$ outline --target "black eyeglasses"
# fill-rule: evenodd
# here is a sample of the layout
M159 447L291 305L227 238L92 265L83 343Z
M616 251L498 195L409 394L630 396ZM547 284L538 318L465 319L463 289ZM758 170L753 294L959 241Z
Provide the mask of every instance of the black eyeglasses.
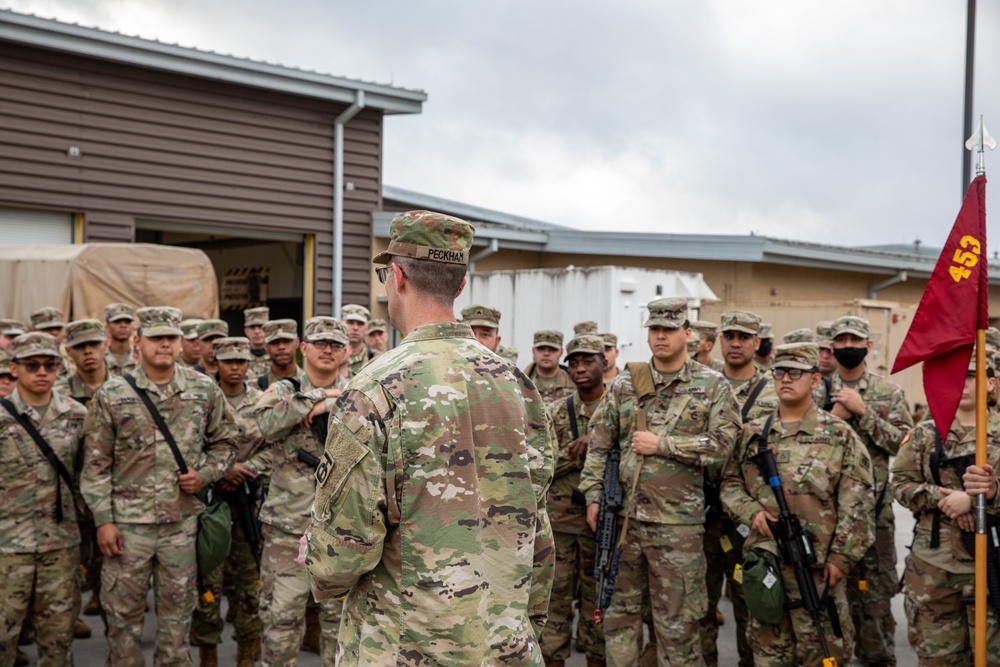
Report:
M391 268L388 264L387 266L376 268L376 274L378 279L380 283L384 285L387 280L389 269Z
M309 341L310 344L320 349L333 349L334 351L338 351L344 349L344 345L338 342L327 340L319 340L317 341Z
M796 381L800 379L807 372L811 373L816 371L808 371L801 369L794 369L776 368L771 370L775 380L782 380L787 373L791 380Z
M61 367L61 363L54 361L49 362L27 361L16 362L25 369L28 373L33 374L38 372L43 367L48 374L55 374Z

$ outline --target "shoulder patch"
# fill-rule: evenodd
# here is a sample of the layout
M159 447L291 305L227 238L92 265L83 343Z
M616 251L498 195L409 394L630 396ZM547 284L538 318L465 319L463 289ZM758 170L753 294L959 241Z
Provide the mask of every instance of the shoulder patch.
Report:
M317 485L313 511L317 518L328 517L330 510L330 504L341 492L351 471L370 451L366 443L359 440L355 434L344 428L337 428L330 432L322 458L316 472Z

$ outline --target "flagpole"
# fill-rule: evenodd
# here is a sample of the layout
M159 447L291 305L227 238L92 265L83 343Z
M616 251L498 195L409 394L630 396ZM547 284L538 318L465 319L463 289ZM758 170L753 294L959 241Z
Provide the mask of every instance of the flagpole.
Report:
M974 645L975 667L987 667L987 574L986 499L985 493L975 496L976 523L975 546L975 630ZM986 333L984 329L977 329L976 336L976 442L975 465L982 469L987 463L986 437L987 433L987 386L986 363Z

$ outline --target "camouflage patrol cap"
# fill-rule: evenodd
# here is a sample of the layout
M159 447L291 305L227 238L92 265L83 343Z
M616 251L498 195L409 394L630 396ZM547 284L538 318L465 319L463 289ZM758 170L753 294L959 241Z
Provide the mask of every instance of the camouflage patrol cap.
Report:
M385 320L379 319L368 320L368 333L385 332L387 331L387 326Z
M339 343L345 346L349 345L349 339L347 329L343 322L335 318L323 316L316 316L308 319L305 324L305 342L315 342L327 340Z
M669 328L681 328L688 319L687 301L682 298L659 298L648 303L649 318L643 326L647 327L658 326Z
M996 373L998 358L997 353L987 347L986 358L986 365L987 375L991 377L996 377ZM977 361L976 349L974 347L973 353L970 359L968 367L968 372L973 373L976 371Z
M811 342L798 342L794 343L784 344L774 347L775 355L772 369L779 368L810 370L816 370L818 366L818 346Z
M579 322L574 325L574 336L577 336L585 334L598 334L598 325L596 321L587 320L587 321Z
M9 364L14 360L12 351L4 348L0 348L0 376L7 375L12 375Z
M252 361L253 357L250 351L250 342L248 338L242 337L224 337L213 340L213 346L215 353L215 359L223 361L240 360L244 360L248 362Z
M270 320L264 324L265 342L270 343L280 339L295 340L299 338L298 334L297 321L290 319L279 319L277 320Z
M602 334L598 334L603 338L605 347L613 347L617 348L618 344L618 338L616 334L610 333L606 333Z
M197 330L198 332L198 326L202 320L198 319L186 319L181 322L180 325L183 337L187 340L196 340L198 337Z
M822 348L832 348L833 328L832 329L833 320L824 320L816 324L816 331L815 342Z
M490 328L498 328L501 315L500 311L487 306L474 304L462 309L462 321L469 326L478 326Z
M990 327L985 330L986 340L986 346L988 351L993 350L993 351L1000 350L1000 330L995 327Z
M467 265L475 231L474 227L466 221L445 214L422 210L401 213L393 219L390 226L390 238L388 248L371 259L373 264L388 264L390 256L400 256L447 263Z
M370 317L370 313L367 307L356 304L343 305L341 309L341 318L344 322L351 321L355 321L363 323L367 323Z
M561 349L563 344L564 336L560 331L549 329L545 329L535 332L533 339L533 348L544 347L548 347L556 349Z
M854 316L844 316L837 319L832 323L831 328L832 338L845 334L852 334L860 338L867 339L870 334L870 326L868 321L862 318Z
M700 320L695 321L690 323L690 328L701 336L715 338L718 333L718 326L712 322Z
M599 355L604 353L604 340L600 335L590 334L585 334L573 337L567 344L567 350L566 359L575 354Z
M518 356L519 352L517 348L504 346L505 345L499 345L496 351L496 354L513 364L517 365Z
M200 322L198 326L198 336L199 340L204 340L212 336L225 337L229 336L229 329L228 325L225 321L217 319L207 319Z
M15 319L0 319L0 335L4 335L10 337L18 336L26 332L29 328L22 322Z
M263 326L269 319L269 308L265 306L261 307L257 307L243 310L244 320L244 327Z
M43 330L55 328L61 328L65 326L65 318L63 313L60 309L53 307L43 307L33 312L30 317L33 328L37 330Z
M182 313L179 309L165 306L143 307L135 311L139 324L139 329L143 336L151 337L164 336L179 336L183 335L180 325Z
M785 344L807 342L815 342L815 334L813 330L809 328L799 328L784 334L783 341Z
M105 332L103 324L99 320L93 319L72 321L66 326L65 337L65 343L66 347L71 348L84 343L91 342L103 342L105 339Z
M59 342L54 336L40 331L26 333L14 339L11 352L14 359L18 360L34 356L46 356L61 357L59 350Z
M114 303L106 306L104 310L104 316L105 322L113 322L126 319L134 322L135 316L134 309L129 305L121 303Z
M736 331L753 335L760 335L761 320L760 316L754 313L746 311L731 311L724 313L721 317L720 332Z
M761 322L760 327L760 331L759 336L763 339L773 339L774 337L772 330L773 325L770 323Z

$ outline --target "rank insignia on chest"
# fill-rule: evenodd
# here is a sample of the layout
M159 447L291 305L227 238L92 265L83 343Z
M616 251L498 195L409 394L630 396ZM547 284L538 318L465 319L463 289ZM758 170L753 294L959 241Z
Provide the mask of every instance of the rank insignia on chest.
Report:
M791 452L786 450L778 450L776 457L776 461L779 463L788 463L790 460L790 456Z

